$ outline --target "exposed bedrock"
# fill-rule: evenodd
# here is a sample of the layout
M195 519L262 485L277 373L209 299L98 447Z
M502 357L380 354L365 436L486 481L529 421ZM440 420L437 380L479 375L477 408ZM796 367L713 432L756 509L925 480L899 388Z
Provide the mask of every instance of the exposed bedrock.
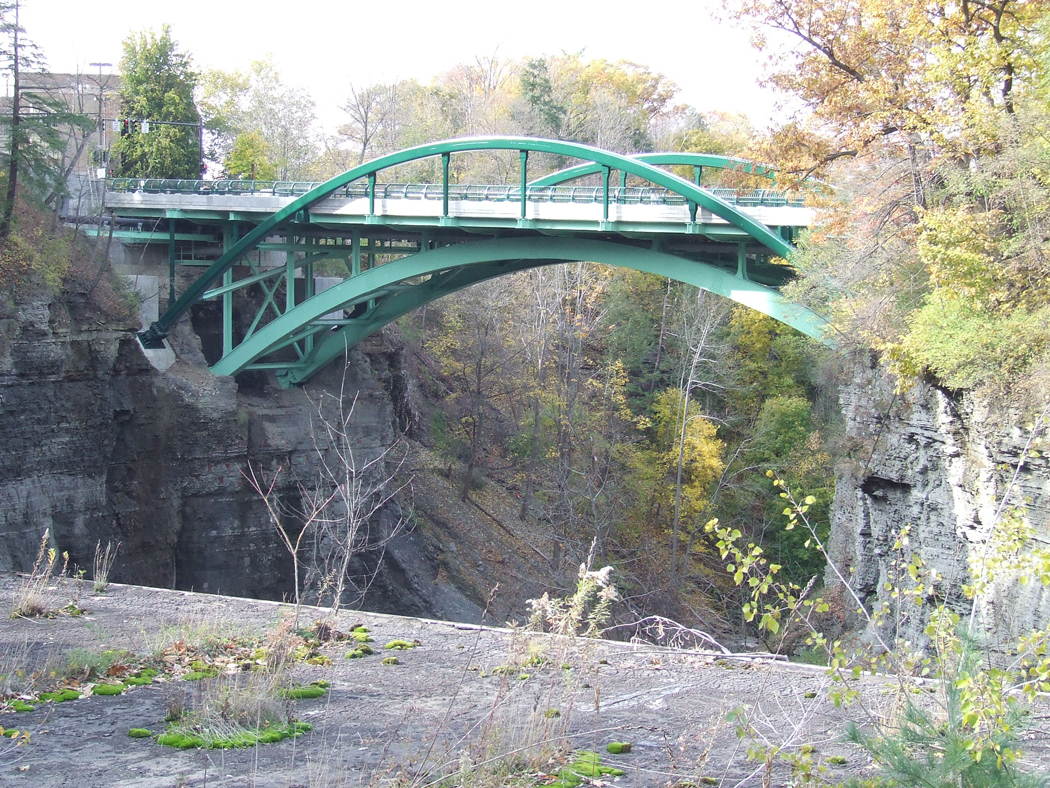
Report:
M377 338L370 343L371 355L351 350L343 379L341 365L335 365L305 387L287 391L213 376L207 369L196 336L183 324L172 338L181 359L165 373L149 366L132 332L72 317L62 302L41 299L11 307L0 316L0 569L30 570L46 529L52 546L69 554L70 565L90 572L97 542L121 542L114 581L268 598L292 596L292 563L259 495L248 486L242 472L251 464L267 483L280 468L275 497L299 507L303 489L315 486L325 440L310 423L323 389L344 395L354 408L349 433L359 463L377 456L413 426L409 383L398 366L401 350ZM476 619L483 600L438 578L441 569L419 536L408 532L392 542L383 556L361 556L352 568L381 571L374 585L386 595L372 598L378 608L441 617ZM372 529L389 527L397 512L378 515ZM377 478L386 472L382 462L373 469Z
M1034 545L1047 544L1050 512L1050 470L1045 456L1027 458L1018 466L1036 419L975 394L958 395L922 382L895 397L892 378L878 367L860 364L840 393L852 461L839 467L832 517L831 551L836 563L863 597L874 603L886 601L897 611L893 589L912 587L904 565L915 555L942 580L926 585L923 610L905 604L886 627L916 644L922 642L927 610L942 601L966 618L974 605L964 594L961 586L969 580L969 559L985 546L993 527L1012 511L1024 513L1035 532ZM1050 614L1050 594L1037 582L1019 585L1016 572L1001 572L999 581L976 610L987 632L998 638L1005 638L1046 625ZM902 551L893 548L903 526L909 526L908 544Z

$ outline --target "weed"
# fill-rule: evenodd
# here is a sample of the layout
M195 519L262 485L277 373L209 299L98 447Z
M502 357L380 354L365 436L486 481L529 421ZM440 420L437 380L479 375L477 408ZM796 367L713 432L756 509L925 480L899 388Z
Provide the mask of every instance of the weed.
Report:
M120 547L120 541L115 545L108 541L103 550L100 539L96 546L93 569L93 589L96 594L104 593L108 589L110 573Z
M34 565L29 575L25 576L18 592L16 603L11 615L12 618L23 617L36 617L52 615L55 608L54 596L50 587L57 566L59 555L57 550L48 546L50 533L49 529L45 529ZM59 575L64 574L68 560L68 553L62 553L63 564Z
M72 679L87 680L97 676L114 675L124 671L123 662L131 656L127 651L111 650L95 652L77 648L67 652L66 659L67 663L63 675L67 678Z
M287 696L280 677L258 673L248 673L237 675L224 675L198 683L190 690L172 694L168 700L168 730L157 739L160 743L183 748L198 747L221 748L248 746L271 740L280 740L272 735L283 731L279 738L297 735L292 714L291 698Z
M573 596L566 598L551 598L546 592L538 599L529 600L530 613L529 628L535 631L548 631L556 634L573 636L579 634L592 637L600 634L610 615L612 603L619 598L615 587L609 579L613 569L608 566L596 571L590 571L587 564L580 564L577 587Z

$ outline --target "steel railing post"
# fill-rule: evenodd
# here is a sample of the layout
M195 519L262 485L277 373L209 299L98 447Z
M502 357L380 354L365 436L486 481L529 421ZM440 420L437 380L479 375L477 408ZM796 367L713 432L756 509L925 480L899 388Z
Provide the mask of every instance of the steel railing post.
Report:
M519 150L520 166L520 219L524 220L526 216L527 172L528 150Z
M450 154L446 152L442 154L442 216L446 218L449 214L449 176Z

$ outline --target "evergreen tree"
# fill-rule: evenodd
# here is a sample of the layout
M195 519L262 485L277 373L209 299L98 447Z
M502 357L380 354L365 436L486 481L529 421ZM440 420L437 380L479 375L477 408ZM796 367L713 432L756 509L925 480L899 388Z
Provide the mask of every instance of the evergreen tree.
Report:
M76 125L83 129L94 124L89 118L72 112L44 90L24 88L23 77L25 73L45 70L45 61L38 48L26 39L25 32L19 25L20 2L0 2L0 37L4 42L0 50L0 61L11 76L12 94L9 108L0 119L5 145L3 204L0 214L0 242L6 241L11 231L17 197L25 193L50 206L65 190L62 161L67 138L61 129Z
M179 51L177 43L171 38L169 26L164 25L159 35L150 30L131 35L123 42L121 106L121 136L114 146L118 175L127 177L196 178L200 176L200 115L193 98L197 77L188 54Z

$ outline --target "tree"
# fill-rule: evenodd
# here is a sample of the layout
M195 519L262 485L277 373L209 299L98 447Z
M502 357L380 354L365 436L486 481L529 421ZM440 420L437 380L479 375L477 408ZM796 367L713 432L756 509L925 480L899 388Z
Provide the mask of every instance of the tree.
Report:
M190 56L179 51L177 43L172 39L169 25L164 25L159 35L152 31L144 31L130 36L123 42L121 104L122 127L120 137L113 146L118 174L125 177L196 178L200 176L202 162L200 152L200 116L193 97L198 77L193 69Z
M231 150L223 163L226 177L231 179L272 180L276 178L276 171L269 159L269 147L259 132L250 131L239 134L235 139Z
M250 465L242 473L249 489L263 502L269 519L292 560L296 621L304 598L311 598L316 604L327 604L332 618L345 602L361 603L376 571L354 574L355 559L366 553L379 554L408 525L404 516L383 519L382 514L403 489L398 480L405 458L397 442L380 450L362 450L358 443L353 417L358 395L350 396L345 372L338 391L321 391L316 400L311 399L311 436L316 459L316 476L297 480L298 496L281 494L277 486L283 467L277 468L268 478Z
M387 131L387 127L392 124L397 110L397 98L396 85L385 85L377 83L360 88L350 87L350 95L340 109L349 116L349 121L339 128L339 135L357 146L356 165L362 164L367 157L375 157L377 145Z
M524 122L527 131L538 136L556 138L560 137L568 110L555 94L551 73L549 60L545 58L528 58L519 75L520 94L528 109Z
M769 47L763 27L797 38L802 46L773 51L771 60L780 67L768 78L773 86L802 100L806 109L774 135L773 143L781 166L804 173L842 157L854 157L884 140L891 140L904 151L929 141L964 155L988 148L991 118L998 112L1015 113L1017 88L1034 73L1030 45L1034 28L1044 4L1035 0L993 0L955 3L912 0L735 0L730 6L730 16L756 27L756 44L761 50Z
M250 133L257 135L266 146L265 156L273 168L274 178L278 180L302 180L310 178L318 153L313 129L315 122L313 100L302 91L284 84L271 59L267 57L252 63L248 72L215 70L204 73L201 82L201 107L211 138L210 153L213 158L224 161L230 156L239 135Z
M69 109L44 89L24 87L24 73L31 71L42 71L45 66L44 58L37 47L27 40L19 22L20 2L10 3L0 3L0 36L8 38L8 44L0 54L0 62L4 62L12 81L12 94L9 111L2 120L7 139L5 170L6 182L0 219L0 242L6 241L11 231L17 197L24 191L49 207L65 190L63 159L68 139L63 130L77 129L81 139L93 125L90 119Z

